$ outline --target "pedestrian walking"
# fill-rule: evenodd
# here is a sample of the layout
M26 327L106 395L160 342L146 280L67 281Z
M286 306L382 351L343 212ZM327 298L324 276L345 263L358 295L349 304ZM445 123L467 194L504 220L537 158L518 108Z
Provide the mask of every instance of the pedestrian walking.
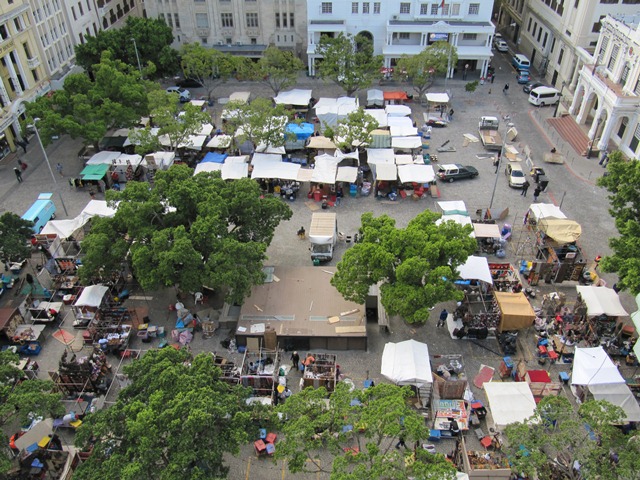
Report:
M495 156L493 161L493 165L495 168L495 174L499 173L498 172L500 162L500 158L499 156Z
M525 180L524 185L523 183L521 195L525 197L526 197L526 194L530 185L529 181L527 180Z
M601 158L599 164L600 165L605 169L608 162L608 152L605 150L604 150L601 156Z
M493 84L495 79L495 74L491 74L491 81L490 79L491 84Z
M407 448L404 437L404 433L401 433L399 437L399 440L394 448L399 449L401 445L403 447L406 449Z
M61 163L57 163L56 166L56 170L58 174L62 177L64 177L63 172L63 167Z
M509 85L507 82L503 88L503 93L506 94L507 94L509 89Z
M20 140L16 140L16 142L15 143L23 149L24 153L27 153L27 143L24 141Z
M297 370L299 366L300 357L297 351L294 351L290 357L292 362L292 367Z
M20 169L16 167L15 166L14 170L18 183L22 183L23 181L22 177L22 173Z
M534 203L538 201L538 198L541 192L542 191L540 186L538 184L534 190L533 197Z
M448 312L446 309L443 309L440 314L439 319L437 323L437 327L443 327L445 324L449 313Z
M450 109L449 114L449 119L450 121L453 120L454 110L455 109Z

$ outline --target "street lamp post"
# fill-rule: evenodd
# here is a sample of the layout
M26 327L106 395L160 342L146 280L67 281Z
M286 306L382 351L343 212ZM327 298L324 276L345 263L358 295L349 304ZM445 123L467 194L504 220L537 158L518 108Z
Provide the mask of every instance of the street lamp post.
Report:
M563 89L564 89L566 85L566 81L562 81L560 93L560 98L557 103L554 112L553 117L555 118L557 115L559 108L559 106L562 100L563 93Z
M36 123L41 119L37 118L33 118L33 124L27 126L33 129L39 144L42 150L44 158L50 172L54 185L54 187L58 195L65 214L67 217L68 213L66 206L64 202L61 194L58 188L58 183L55 175L53 171L45 148L43 144L37 128Z
M133 43L137 61L138 67L142 78L142 71L139 54L137 47L137 44L135 38L131 38L131 39Z
M502 141L502 145L500 151L500 155L498 159L498 164L496 170L495 178L489 208L490 209L492 208L498 181L499 173L501 166L502 159L504 155L505 144L507 139L507 132L513 125L508 119L505 123L505 135Z

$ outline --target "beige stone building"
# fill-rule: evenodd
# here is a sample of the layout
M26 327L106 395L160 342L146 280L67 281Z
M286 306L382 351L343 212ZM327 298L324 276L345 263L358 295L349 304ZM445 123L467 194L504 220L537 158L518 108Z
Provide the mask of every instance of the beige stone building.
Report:
M163 19L174 31L175 47L194 42L234 54L245 55L257 59L270 44L294 52L299 58L306 60L306 26L307 18L305 0L146 0L145 6L148 17L157 17Z

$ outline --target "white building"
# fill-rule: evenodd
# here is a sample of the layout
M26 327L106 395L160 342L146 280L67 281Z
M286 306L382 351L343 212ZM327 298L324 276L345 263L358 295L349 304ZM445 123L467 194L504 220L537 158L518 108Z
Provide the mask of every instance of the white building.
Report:
M152 18L161 18L173 29L176 48L184 44L196 42L230 53L252 57L260 57L267 46L274 45L282 49L293 51L298 57L303 58L306 35L306 0L174 0L170 2L159 0L147 0L145 4L148 16Z
M504 35L515 43L517 51L528 56L534 68L549 82L559 89L563 83L573 92L577 84L579 72L584 64L588 63L597 43L602 19L607 15L632 15L640 12L640 0L504 0L500 3L496 17L497 27Z
M322 35L336 36L340 33L355 35L362 34L372 39L375 54L384 56L384 67L392 67L402 55L415 55L435 41L445 40L458 48L458 66L451 66L450 76L459 66L470 65L470 71L477 71L478 77L486 76L489 63L492 56L491 47L495 28L491 22L492 2L476 0L463 0L459 1L445 0L443 9L441 1L429 0L346 1L308 0L307 50L310 75L315 73L315 61L320 57L314 53Z
M614 18L609 15L603 19L601 33L594 54L582 67L578 77L576 90L570 111L578 123L590 126L588 136L598 150L617 148L629 158L640 159L640 15Z
M66 15L66 8L64 0L29 0L36 37L39 41L39 48L42 54L41 58L49 78L60 76L67 72L73 64L75 56L71 34L71 27Z

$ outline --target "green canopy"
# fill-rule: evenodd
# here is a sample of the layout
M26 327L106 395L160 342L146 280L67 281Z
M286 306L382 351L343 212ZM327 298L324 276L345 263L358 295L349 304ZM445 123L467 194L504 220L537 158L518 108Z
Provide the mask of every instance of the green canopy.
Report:
M95 165L88 165L84 168L80 174L82 180L101 180L106 174L110 168L110 164L97 164Z

